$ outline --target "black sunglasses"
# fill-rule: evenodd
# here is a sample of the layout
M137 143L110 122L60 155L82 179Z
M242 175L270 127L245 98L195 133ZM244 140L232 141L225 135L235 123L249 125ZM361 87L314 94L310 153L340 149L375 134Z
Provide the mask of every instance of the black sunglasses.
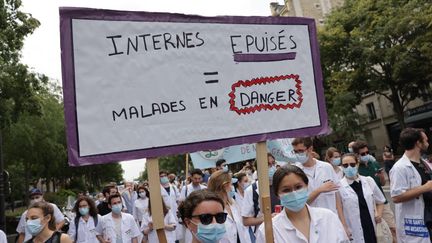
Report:
M225 222L227 217L227 213L223 212L220 212L222 213L212 214L206 214L194 215L191 217L198 217L203 225L208 225L212 223L213 220L213 216L215 218L217 223L220 224L226 223Z
M346 168L349 166L351 167L355 167L356 165L356 163L349 163L347 164L342 164L343 167Z
M364 156L369 154L369 151L367 151L359 154L362 156Z

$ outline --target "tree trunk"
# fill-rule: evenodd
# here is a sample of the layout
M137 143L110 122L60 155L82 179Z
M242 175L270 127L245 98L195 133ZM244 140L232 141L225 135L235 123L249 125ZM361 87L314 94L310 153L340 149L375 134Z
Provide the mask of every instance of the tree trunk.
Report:
M400 101L399 95L395 87L393 85L391 88L391 100L393 107L393 109L396 114L397 119L399 123L401 129L402 131L405 127L406 129L406 125L404 117L404 111L401 100Z

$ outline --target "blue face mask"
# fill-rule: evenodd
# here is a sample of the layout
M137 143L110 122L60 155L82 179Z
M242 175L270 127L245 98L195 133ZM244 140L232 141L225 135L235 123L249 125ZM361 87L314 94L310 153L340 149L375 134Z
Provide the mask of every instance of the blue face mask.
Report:
M341 163L341 158L335 158L331 160L331 161L334 166L339 166Z
M160 178L160 182L161 184L165 184L169 183L169 181L168 177L164 176L165 177Z
M223 172L228 172L229 170L228 165L224 165L223 168L222 166Z
M213 224L205 225L199 223L197 228L197 232L195 235L197 239L203 243L213 243L217 242L221 239L222 239L226 232L225 224L211 223Z
M349 166L347 168L343 168L343 171L346 177L350 178L354 178L356 175L357 177L358 171L357 167L353 167Z
M82 216L86 216L89 212L89 208L87 207L81 207L83 208L79 208L79 212Z
M296 161L302 164L306 163L308 161L309 157L306 152L302 152L304 153L296 153Z
M43 227L41 224L41 219L39 218L37 219L29 220L28 219L26 223L26 227L29 232L32 236L36 236L37 235L42 231Z
M270 181L272 181L273 177L274 173L275 175L276 169L273 165L272 167L269 167L269 172L268 170L269 176Z
M360 156L360 161L365 163L369 162L369 157L370 159L369 155L363 155L365 156Z
M121 214L122 208L122 204L115 204L117 205L113 205L112 208L112 212L116 214Z
M348 149L349 153L353 153L353 148L349 147Z
M248 182L242 185L243 189L244 190L245 190L252 184Z
M280 196L281 204L284 207L291 211L295 212L299 212L305 205L307 201L309 194L308 190L305 188L299 190L287 193Z

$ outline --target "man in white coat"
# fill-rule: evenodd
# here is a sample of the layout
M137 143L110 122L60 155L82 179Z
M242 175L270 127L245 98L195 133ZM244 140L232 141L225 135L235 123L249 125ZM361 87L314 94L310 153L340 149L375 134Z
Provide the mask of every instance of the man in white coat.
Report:
M424 213L425 209L424 194L432 192L432 181L424 178L424 166L422 172L421 152L426 151L429 145L425 132L419 129L411 128L405 128L400 135L400 145L404 148L405 152L402 158L397 161L390 172L390 190L391 196L395 205L397 241L401 243L415 242L418 243L427 243L431 242L430 238L430 234L424 222Z
M110 209L111 207L112 212L102 217L101 222L96 226L97 237L100 242L107 243L138 243L138 236L141 234L137 225L132 215L127 213L123 213L122 210L123 206L121 196L119 193L109 196L108 201Z

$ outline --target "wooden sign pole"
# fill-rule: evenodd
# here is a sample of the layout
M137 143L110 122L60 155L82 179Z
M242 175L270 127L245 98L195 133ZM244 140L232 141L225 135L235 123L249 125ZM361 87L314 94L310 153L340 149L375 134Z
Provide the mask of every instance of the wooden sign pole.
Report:
M190 154L186 153L186 160L185 164L186 162L185 171L185 181L187 181L189 170L189 155Z
M163 211L162 204L161 188L160 186L159 169L158 158L148 158L146 165L148 170L149 184L150 197L151 207L151 211L153 223L153 230L157 231L158 238L160 243L167 243L167 241L164 229L165 228Z
M256 151L257 157L258 181L259 189L259 193L261 200L261 211L264 215L265 238L267 243L274 243L273 236L272 221L271 208L270 187L269 183L268 168L267 147L266 142L258 142Z

